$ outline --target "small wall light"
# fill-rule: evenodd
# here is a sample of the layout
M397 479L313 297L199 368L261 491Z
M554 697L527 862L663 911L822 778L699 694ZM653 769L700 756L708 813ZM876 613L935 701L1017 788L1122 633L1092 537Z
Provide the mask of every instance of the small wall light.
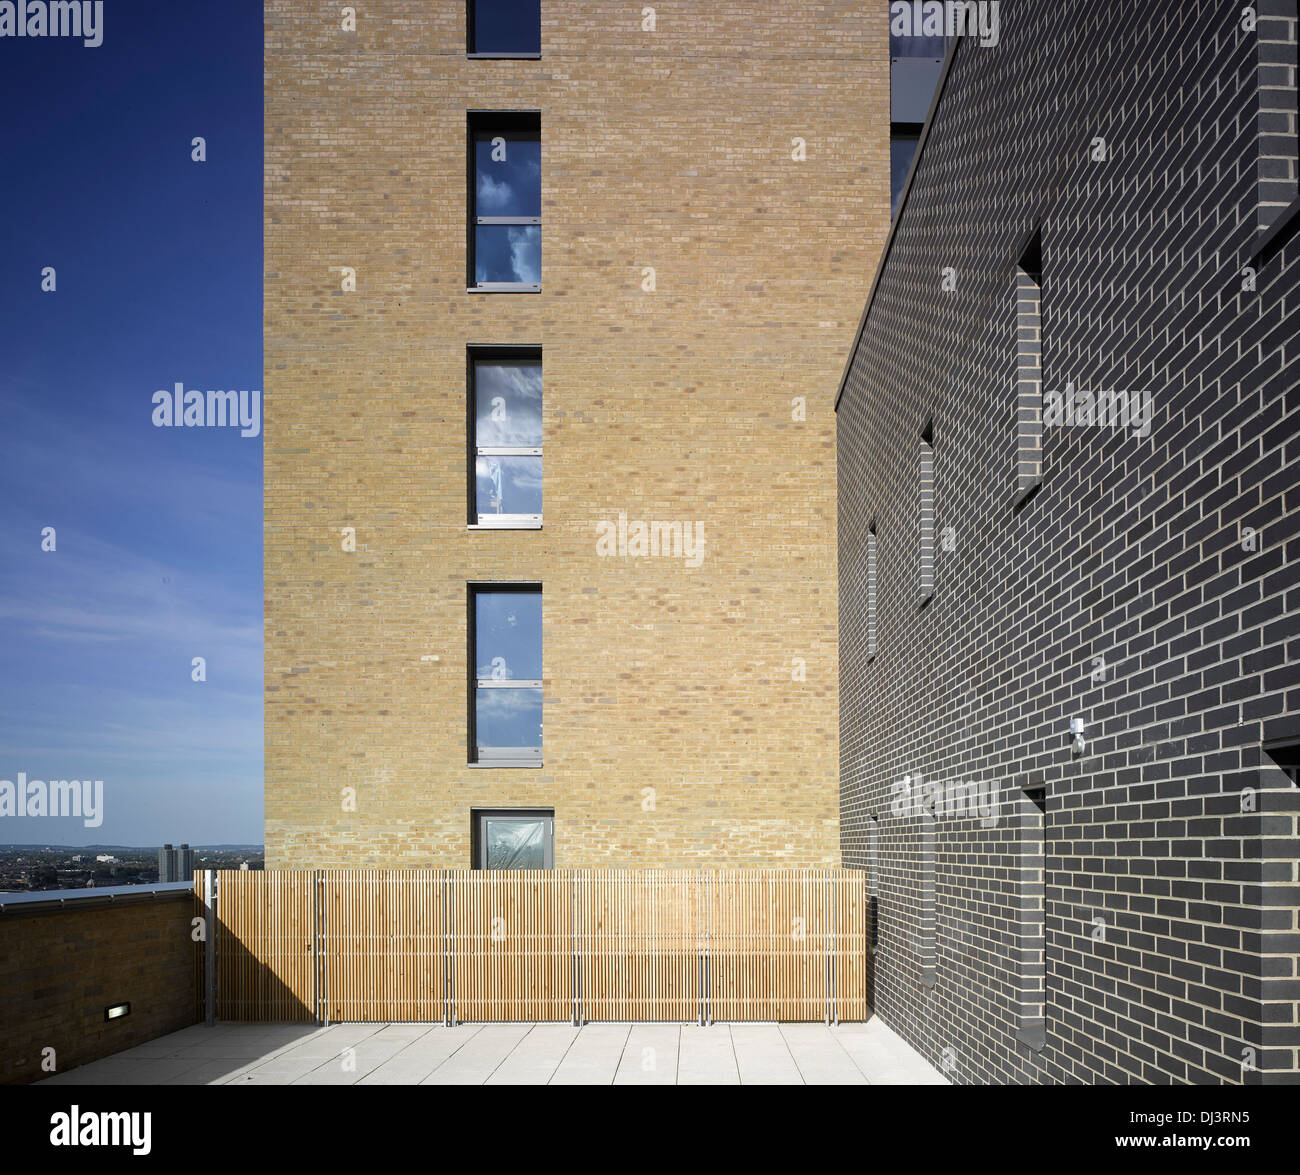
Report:
M124 1017L130 1014L130 1003L127 1002L110 1006L105 1008L105 1021L110 1021Z
M1086 724L1083 718L1072 718L1070 722L1070 732L1073 737L1073 747L1076 753L1083 754L1086 749L1086 741L1085 736Z

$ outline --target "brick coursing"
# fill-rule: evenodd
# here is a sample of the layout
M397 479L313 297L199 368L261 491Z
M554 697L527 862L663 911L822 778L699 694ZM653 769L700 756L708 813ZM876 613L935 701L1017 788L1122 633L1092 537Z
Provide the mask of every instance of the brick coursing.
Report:
M197 911L189 893L112 907L68 908L38 913L18 912L17 906L0 915L0 1084L23 1084L64 1072L196 1023L201 1017L201 945L193 942L191 922ZM105 1007L123 1002L131 1003L130 1015L106 1022ZM53 1070L43 1066L46 1048L53 1049Z
M389 0L357 6L357 32L342 32L338 4L267 0L265 51L265 812L268 867L470 865L470 807L555 807L555 866L838 864L834 415L829 402L889 225L888 24L884 7L837 3L659 6L656 32L641 31L641 5L612 0L545 0L540 61L467 60L463 0ZM527 343L544 348L544 530L467 532L466 346ZM543 583L544 768L504 770L467 767L466 583L496 580ZM466 294L466 118L469 110L539 110L542 148L542 292L535 294ZM703 521L708 554L696 571L670 559L597 558L596 524L623 511L632 519ZM356 269L356 292L340 291L340 266ZM342 527L356 527L356 553L341 550ZM357 812L342 811L341 790L355 787ZM655 267L656 293L642 292L644 268Z
M1257 38L1241 29L1239 7L1194 0L1178 4L1035 4L1008 0L996 49L959 44L839 401L839 551L841 602L841 824L845 864L870 870L876 918L871 1000L881 1017L956 1082L1260 1083L1300 1079L1297 788L1261 754L1263 743L1300 738L1300 595L1295 568L1300 548L1300 325L1293 230L1259 256ZM1151 434L1043 423L1042 484L1018 505L1017 263L1041 228L1043 388L1150 390ZM934 597L917 601L918 486L912 446L928 418L934 418L936 563ZM896 814L899 782L995 786L998 805ZM929 829L933 830L935 961L933 986L923 921ZM1044 887L1039 887L1028 791L1045 787ZM876 528L875 657L868 654L868 529ZM1039 925L1046 940L1041 1048L1033 1031ZM1085 752L1071 750L1070 718L1087 720ZM956 269L956 290L944 290L943 269Z

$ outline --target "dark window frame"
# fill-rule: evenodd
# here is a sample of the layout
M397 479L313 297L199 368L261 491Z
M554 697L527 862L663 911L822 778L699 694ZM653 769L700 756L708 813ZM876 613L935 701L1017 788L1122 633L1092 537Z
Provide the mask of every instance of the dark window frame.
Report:
M1300 7L1295 0L1258 0L1255 32L1256 44L1256 160L1257 232L1262 234L1291 219L1300 200L1300 32Z
M483 768L539 768L543 766L544 746L539 747L536 757L480 757L477 736L477 701L479 688L483 688L478 677L476 600L479 594L502 594L511 593L544 595L542 582L470 581L467 585L467 679L468 683L467 750L468 766ZM545 711L545 688L541 680L525 679L509 688L535 688L543 691L543 715ZM489 688L508 688L498 685Z
M517 817L522 818L543 819L550 822L544 854L544 869L554 869L554 834L555 808L504 808L496 807L486 808L472 807L470 811L471 821L471 869L491 872L482 861L482 822L487 819Z
M476 279L476 228L481 225L537 225L540 233L543 217L480 217L477 213L477 163L475 145L480 136L495 134L536 134L540 151L541 139L541 112L536 110L469 110L466 117L467 140L467 291L473 293L535 293L541 291L540 270L538 283L512 282L491 282L479 283Z
M866 534L867 590L866 612L867 634L867 662L875 660L878 649L878 541L877 522L873 519Z
M929 417L922 431L918 444L918 580L920 604L924 605L933 598L936 580L935 540L936 521L935 502L935 461L933 417Z
M868 906L869 923L868 952L874 954L879 952L880 901L879 836L880 822L877 814L868 814L868 853L870 894Z
M533 361L543 364L543 346L530 344L469 344L466 353L466 398L467 416L468 490L467 515L469 528L476 530L529 530L542 529L544 513L537 515L501 515L502 522L484 522L477 508L476 458L480 455L477 440L477 390L474 364L484 361ZM537 448L535 455L542 458L544 475L544 436L542 445Z
M539 49L535 52L480 51L477 47L477 34L475 14L476 0L466 0L466 55L469 59L492 60L536 60L541 58L540 22L540 12L541 0L538 0L539 16Z
M1012 497L1013 510L1020 508L1042 485L1044 472L1043 386L1044 354L1044 296L1042 230L1041 226L1033 231L1020 252L1014 272L1015 356L1015 484Z
M919 816L919 851L918 904L916 919L918 980L924 987L933 988L937 982L937 918L936 859L937 837L936 816L931 805L925 805Z
M1018 983L1015 1038L1034 1052L1041 1052L1046 1042L1046 923L1047 833L1048 822L1046 786L1040 785L1022 788L1017 798L1018 895L1016 956Z
M924 127L924 123L890 122L890 164L891 202L890 217L891 221L895 219L902 202L902 198L907 189L908 177L914 167L918 156L921 136ZM893 192L895 177L893 173L893 143L907 141L914 143L914 147L906 174L901 177L896 199Z
M1262 748L1266 763L1262 766L1276 768L1294 785L1300 786L1300 739L1283 739L1266 741Z

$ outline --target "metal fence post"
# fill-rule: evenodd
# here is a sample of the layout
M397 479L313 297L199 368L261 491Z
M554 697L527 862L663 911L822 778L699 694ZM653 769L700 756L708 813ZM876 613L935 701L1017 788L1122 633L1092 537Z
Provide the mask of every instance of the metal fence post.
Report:
M698 991L697 1002L697 1026L704 1027L704 1001L705 995L703 919L702 874L697 872L697 876L692 887L695 897L696 924L697 976Z
M572 996L571 1003L571 1024L576 1027L579 1023L579 984L578 971L579 965L578 942L578 875L571 871L569 878L571 931L570 940L570 964Z
M453 1014L454 1004L452 987L453 981L453 971L451 949L451 904L449 870L443 869L441 873L441 890L443 910L443 949L442 953L443 977L444 1027L453 1027Z
M322 1025L322 1012L323 1002L327 1000L327 993L322 992L324 959L322 926L323 914L323 879L320 869L313 872L313 883L311 887L312 901L313 943L314 962L313 969L313 1013L317 1026Z
M587 875L585 872L578 875L579 945L579 953L577 963L578 1026L583 1026L586 1020L585 995L585 976L581 951L583 940L581 932L581 919L585 910L584 899L589 896L584 881Z
M704 1001L703 1023L706 1027L712 1025L711 988L711 923L709 903L710 888L708 870L703 872L704 927L705 931L704 940L703 966L704 972L703 997Z
M824 979L825 983L824 1020L825 1024L829 1027L831 1018L831 989L828 927L825 920L826 912L823 905L823 926L822 930L824 946ZM825 900L825 887L826 875L824 871L823 876L823 903Z
M829 870L830 910L830 936L829 945L831 1016L832 1023L837 1026L839 1022L838 1011L838 987L837 926L839 889L833 870Z
M216 874L214 870L203 870L203 887L205 914L204 984L205 988L205 1023L207 1027L213 1027L215 1023L215 986L216 970L215 963L216 941Z

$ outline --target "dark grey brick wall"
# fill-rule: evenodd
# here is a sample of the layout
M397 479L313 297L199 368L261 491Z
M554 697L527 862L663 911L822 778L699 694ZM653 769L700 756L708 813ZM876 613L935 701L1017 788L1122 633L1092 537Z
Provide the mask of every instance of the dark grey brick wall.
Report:
M845 864L868 869L875 915L872 996L876 1012L957 1082L1297 1082L1300 1063L1298 789L1262 748L1300 737L1300 442L1300 324L1295 223L1284 210L1285 185L1260 179L1295 166L1295 23L1263 3L1269 48L1241 25L1241 6L1215 2L1050 4L1003 0L999 46L958 45L839 400L842 846ZM1150 430L1042 422L1041 484L1024 491L1028 407L1017 266L1041 229L1041 388L1150 392ZM934 595L919 597L922 511L916 446L933 421ZM934 812L900 802L902 781L948 787ZM869 648L869 531L875 525L875 652ZM1068 733L1074 717L1087 722L1082 754Z

